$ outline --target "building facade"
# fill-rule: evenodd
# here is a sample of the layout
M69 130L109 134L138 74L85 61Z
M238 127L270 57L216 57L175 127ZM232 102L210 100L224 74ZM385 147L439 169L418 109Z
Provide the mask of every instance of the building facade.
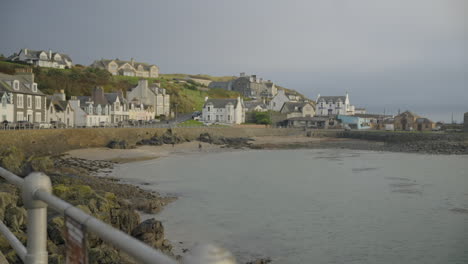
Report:
M90 96L80 96L78 97L72 97L69 102L74 111L74 119L76 127L88 127L109 126L111 123L111 119L110 110L108 105L104 105L94 102Z
M154 109L152 105L145 105L140 102L136 100L130 102L128 107L129 111L129 120L133 120L140 121L140 120L144 121L148 121L154 119L155 115L155 113Z
M38 89L37 85L34 81L34 74L32 73L32 69L20 69L13 75L11 75L0 73L0 92L7 93L10 101L13 106L13 117L12 122L23 121L27 121L31 123L40 123L46 121L46 96ZM6 116L11 115L11 106L9 112Z
M65 95L64 90L61 90L53 95L46 98L47 102L47 106L46 113L47 113L46 122L50 123L54 121L62 124L67 127L75 127L75 115L74 110L71 105L69 101L67 101Z
M257 78L256 74L248 76L244 73L240 73L239 77L227 82L211 82L209 85L210 88L218 88L235 91L242 95L242 96L259 100L264 99L269 100L276 95L278 90L274 83L269 80L264 80L261 78Z
M145 105L151 105L155 111L155 116L170 116L170 95L166 93L166 90L157 86L156 84L148 85L148 81L146 79L142 79L138 81L138 85L127 90L127 100L132 101L136 100Z
M281 114L286 114L286 118L288 119L296 117L312 117L315 115L315 111L314 107L311 103L305 102L287 102L283 104L283 106L280 111Z
M284 104L285 103L290 101L289 97L286 95L285 91L281 89L282 90L278 90L277 94L273 97L269 103L269 108L273 111L280 111Z
M234 124L238 124L245 123L245 108L243 100L239 97L236 99L209 99L206 97L202 112L202 122L211 124L213 123Z
M19 51L19 52L14 54L8 58L9 61L16 62L21 62L31 64L35 66L44 67L63 69L70 68L74 65L73 64L71 58L66 54L56 52L40 50L39 51L27 49L26 48Z
M159 77L159 67L155 65L146 63L136 62L133 58L129 61L125 61L117 59L113 60L109 60L103 59L94 61L89 67L93 67L107 70L113 75L131 76L140 77L148 77L155 78Z
M435 126L434 122L428 119L415 114L409 111L406 111L394 117L394 130L413 131L431 131Z
M317 116L322 116L345 115L354 115L355 111L354 106L350 104L349 96L347 92L345 96L320 96L319 93L316 103L317 104L316 113Z
M4 121L13 122L14 118L14 106L12 100L12 94L11 94L6 91L0 91L0 121L2 122Z

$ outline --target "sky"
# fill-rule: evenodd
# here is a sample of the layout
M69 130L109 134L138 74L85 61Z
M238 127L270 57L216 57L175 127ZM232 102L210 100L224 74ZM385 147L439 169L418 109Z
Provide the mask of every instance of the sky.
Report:
M78 0L0 0L0 53L8 56L22 48L52 50L69 54L76 64L90 65L95 59L108 58L130 59L159 65L161 73L181 73L221 75L237 75L241 72L272 80L279 85L296 90L313 99L319 95L343 95L348 91L352 105L368 108L368 112L397 114L398 110L410 110L434 120L451 121L452 112L456 121L461 122L463 112L468 112L468 0L199 0Z

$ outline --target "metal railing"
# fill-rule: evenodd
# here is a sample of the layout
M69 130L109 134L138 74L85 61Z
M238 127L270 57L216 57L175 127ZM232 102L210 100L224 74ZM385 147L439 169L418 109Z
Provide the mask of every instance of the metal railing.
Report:
M74 206L64 201L52 194L52 187L50 179L47 175L39 172L34 172L25 177L24 179L0 167L0 177L17 186L21 189L21 193L25 207L27 211L27 248L22 244L8 228L4 223L0 221L0 231L15 251L21 260L27 264L43 264L48 262L47 243L47 207L49 206L62 215L72 219L82 225L89 231L94 233L99 236L102 240L112 245L132 257L140 263L177 264L177 261L131 236L109 225L86 213ZM183 263L195 263L199 264L204 263L235 263L235 261L230 253L220 250L214 246L204 250L210 252L199 253L183 260ZM223 255L218 253L223 251Z

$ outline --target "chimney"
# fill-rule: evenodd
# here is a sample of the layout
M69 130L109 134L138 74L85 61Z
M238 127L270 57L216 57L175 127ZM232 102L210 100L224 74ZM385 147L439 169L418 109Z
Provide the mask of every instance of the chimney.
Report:
M22 76L27 78L28 82L33 83L34 83L34 74L32 68L16 68L15 71L15 75L22 75Z
M256 82L256 78L257 76L256 75L252 75L253 81Z
M24 50L24 54L27 55L28 49L26 47Z
M49 49L49 59L52 59L52 50Z
M208 96L205 97L205 103L208 99Z
M57 93L56 93L53 95L54 99L61 101L66 101L66 98L65 93L63 89L62 89Z
M138 86L140 86L140 99L146 98L147 96L148 85L148 81L145 79L140 79L138 83Z
M241 72L240 75L240 77L245 77L245 72Z
M134 62L135 62L134 58L131 58L131 65L134 66Z

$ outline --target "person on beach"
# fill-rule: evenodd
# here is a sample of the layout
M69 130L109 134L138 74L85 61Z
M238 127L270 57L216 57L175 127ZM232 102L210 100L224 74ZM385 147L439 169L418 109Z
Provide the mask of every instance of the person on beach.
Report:
M174 148L175 147L175 143L173 141L172 143L172 147Z
M202 147L201 143L200 142L198 146L199 150L200 152L202 148Z

